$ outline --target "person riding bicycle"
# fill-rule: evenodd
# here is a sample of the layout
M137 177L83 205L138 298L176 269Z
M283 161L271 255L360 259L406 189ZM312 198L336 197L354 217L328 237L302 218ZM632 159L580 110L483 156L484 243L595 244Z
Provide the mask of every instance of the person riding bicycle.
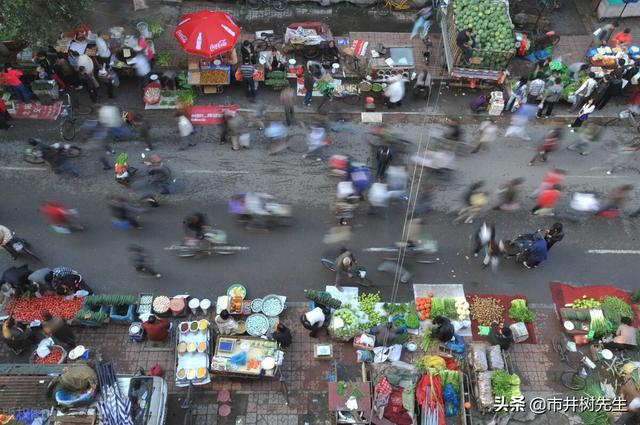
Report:
M183 224L187 230L194 232L197 239L204 239L204 227L206 224L206 216L202 213L198 212L194 212L184 218Z
M537 267L541 263L547 259L548 248L547 247L547 242L543 236L537 233L535 237L536 238L531 246L527 251L524 257L523 265L527 268L530 269Z
M168 166L166 166L158 155L155 155L150 158L150 164L147 171L147 174L149 178L149 182L154 185L160 187L160 194L166 194L170 193L169 186L172 181L172 175L171 171Z
M13 233L7 226L0 225L0 245L11 255L13 260L17 260L18 252L13 248L13 244L11 242L13 238Z
M561 241L564 237L563 226L561 223L557 222L558 223L554 223L550 229L545 229L541 232L543 232L547 247L547 251L551 249L552 246Z
M357 264L356 260L352 252L345 248L341 248L341 253L335 260L336 275L335 284L336 288L340 290L342 279L343 274L350 278L353 277L355 268Z
M55 163L55 159L57 155L58 151L54 146L59 144L51 145L44 143L41 139L35 138L31 138L27 141L33 148L32 150L35 152L53 168Z
M54 229L59 228L68 231L72 227L77 228L78 226L73 226L70 220L74 213L62 203L55 201L48 201L42 204L40 209L43 215L46 217L50 224Z

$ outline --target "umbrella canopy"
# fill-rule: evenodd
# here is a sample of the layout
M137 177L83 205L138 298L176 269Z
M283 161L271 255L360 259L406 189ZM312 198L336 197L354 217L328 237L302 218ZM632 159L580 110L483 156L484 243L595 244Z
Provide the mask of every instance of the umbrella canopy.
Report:
M231 50L234 46L240 34L240 29L233 21L227 13L204 10L195 13L184 15L180 20L174 33L175 37L186 52L202 56L209 58L218 54Z

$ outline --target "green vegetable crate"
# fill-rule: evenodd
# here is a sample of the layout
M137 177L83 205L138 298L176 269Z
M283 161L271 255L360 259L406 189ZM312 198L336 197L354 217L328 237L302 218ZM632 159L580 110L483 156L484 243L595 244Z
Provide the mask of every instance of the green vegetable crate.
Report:
M103 323L108 322L109 318L109 308L103 305L97 306L93 306L85 303L82 309L77 312L75 317L81 325L89 327L100 327Z

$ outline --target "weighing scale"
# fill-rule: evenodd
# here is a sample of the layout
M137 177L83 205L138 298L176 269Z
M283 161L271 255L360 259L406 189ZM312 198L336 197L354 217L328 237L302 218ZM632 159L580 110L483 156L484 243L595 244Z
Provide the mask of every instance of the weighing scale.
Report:
M217 344L217 351L220 353L229 353L233 352L235 346L236 340L231 338L219 338Z

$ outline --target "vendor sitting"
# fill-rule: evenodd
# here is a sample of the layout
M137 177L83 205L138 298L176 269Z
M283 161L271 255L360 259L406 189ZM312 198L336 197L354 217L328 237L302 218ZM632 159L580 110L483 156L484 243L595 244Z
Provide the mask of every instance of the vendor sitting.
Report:
M334 64L340 62L340 52L332 39L322 48L322 55L323 65L330 67Z
M30 292L38 298L41 298L44 294L49 293L53 293L53 290L49 282L47 282L47 277L51 271L49 268L42 268L35 271L28 276L28 280L30 281Z
M285 67L287 61L285 56L273 46L270 51L265 53L266 63L266 67L267 71L284 71Z
M231 316L228 311L225 309L220 312L220 314L216 316L214 320L218 328L218 332L222 335L226 335L235 334L238 329L238 324Z
M628 350L626 349L635 350L637 346L636 329L632 325L632 320L628 317L621 317L621 323L618 328L612 342L610 342L603 344L605 348L609 349Z
M291 345L292 341L292 337L290 329L283 324L279 322L274 333L273 331L273 338L282 348L287 349Z
M393 323L390 321L385 324L377 325L372 328L370 333L375 336L375 346L389 346L393 345L398 334L393 328Z
M312 310L308 312L301 316L301 320L303 327L311 331L309 334L310 337L316 338L320 329L322 328L326 319L324 311L319 307L317 307Z
M151 315L145 323L143 323L143 329L146 334L149 341L154 342L162 342L166 340L169 335L169 331L171 327L170 322L166 319L158 319L155 315Z
M433 323L432 336L444 343L451 341L454 336L455 329L453 325L450 320L446 317L442 316L438 316L433 319Z
M19 354L35 342L35 337L30 327L22 323L16 323L13 317L10 316L3 324L2 329L2 335L5 343L15 354Z
M499 345L501 349L506 351L514 341L513 336L511 329L507 326L503 324L498 324L497 322L493 322L491 325L490 331L487 337L488 342L492 345Z
M3 286L8 287L8 292L13 291L18 297L29 290L30 284L28 277L31 273L31 272L26 264L19 267L11 267L3 272L0 283Z

